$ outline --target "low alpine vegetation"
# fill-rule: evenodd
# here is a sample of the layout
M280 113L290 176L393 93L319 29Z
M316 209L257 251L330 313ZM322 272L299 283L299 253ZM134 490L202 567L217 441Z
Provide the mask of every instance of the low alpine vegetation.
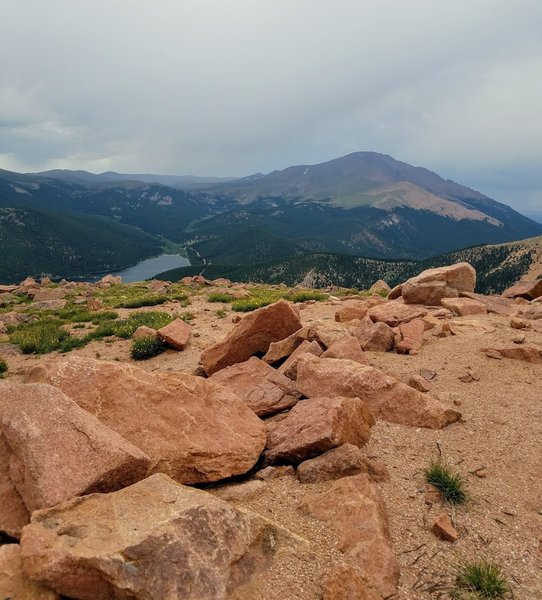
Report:
M161 339L153 337L145 337L132 340L131 355L134 360L144 360L149 359L161 353L166 349L164 343Z
M71 336L68 331L62 328L63 322L57 319L47 317L28 324L25 324L13 329L10 333L10 342L18 345L24 354L44 354L57 350L61 352L68 352L74 348L83 346L84 342L81 339Z
M8 366L6 362L4 360L0 359L0 378L2 378L7 371L8 370Z
M227 303L231 302L235 299L231 294L219 292L215 292L208 295L208 301L211 303Z
M455 472L441 460L433 462L423 471L427 482L437 488L441 493L444 500L451 504L462 504L466 502L468 495L466 491L464 482L460 474Z
M457 575L454 589L452 593L453 600L463 600L467 598L478 599L487 599L504 598L508 591L508 586L507 581L499 565L483 560L463 563L457 567Z

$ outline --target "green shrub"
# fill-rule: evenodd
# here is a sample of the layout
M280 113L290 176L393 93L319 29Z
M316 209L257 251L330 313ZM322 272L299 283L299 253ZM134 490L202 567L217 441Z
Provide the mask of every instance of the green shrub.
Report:
M7 371L8 370L8 366L6 362L4 360L0 359L0 378L2 378Z
M286 299L296 303L304 302L310 300L322 301L327 299L328 295L324 293L316 291L310 290L303 290L296 292L292 292L286 296Z
M10 342L18 345L24 354L36 353L37 354L43 354L58 350L62 352L66 352L74 348L83 346L85 342L80 339L72 337L69 333L62 328L62 321L56 319L44 318L29 324L24 324L15 328L10 335Z
M131 350L131 355L134 360L144 360L149 359L161 353L165 350L164 342L160 339L152 337L145 337L133 340Z
M249 312L268 305L274 302L276 300L269 300L253 298L238 300L232 303L232 310L238 312Z
M184 322L188 323L195 318L195 314L190 311L187 311L180 315L180 317Z
M502 572L501 567L484 559L465 563L457 567L457 575L452 597L458 600L469 597L465 594L469 594L473 598L487 599L496 598L504 598L508 591L508 587L506 579Z
M465 502L468 497L463 480L460 474L454 472L445 464L439 460L431 463L424 471L425 477L427 482L437 488L441 493L445 501L451 504L461 504Z
M226 317L228 311L224 309L220 309L215 312L216 317L221 319Z
M215 293L210 293L208 296L208 302L212 303L216 303L220 302L224 303L228 303L232 302L235 298L231 294L218 292L213 292Z
M98 325L97 329L86 336L86 341L111 336L115 336L127 339L130 338L138 327L144 325L155 329L159 329L170 323L173 319L172 315L159 311L149 311L145 312L137 312L132 314L126 319L115 321L107 321Z

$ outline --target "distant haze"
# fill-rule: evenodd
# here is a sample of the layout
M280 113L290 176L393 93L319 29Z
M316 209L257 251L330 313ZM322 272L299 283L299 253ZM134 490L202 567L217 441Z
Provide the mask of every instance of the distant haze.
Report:
M0 168L26 172L60 169L209 176L241 176L302 164L318 163L359 150L374 150L431 170L480 191L542 221L542 35L542 3L538 0L457 0L453 2L425 0L362 2L355 0L195 0L189 1L99 0L76 2L65 0L0 0Z

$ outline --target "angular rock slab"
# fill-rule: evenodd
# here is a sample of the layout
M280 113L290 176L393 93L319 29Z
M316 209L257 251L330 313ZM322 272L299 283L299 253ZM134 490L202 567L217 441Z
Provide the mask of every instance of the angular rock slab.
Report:
M158 335L164 342L168 346L177 350L184 350L190 338L191 328L186 322L181 319L176 319L158 330Z
M315 341L310 342L306 339L294 350L282 365L278 368L278 372L284 375L290 379L295 380L297 376L297 364L300 356L307 353L311 354L315 356L320 356L323 352L321 346Z
M307 495L299 508L304 512L331 524L340 536L338 550L354 557L365 579L377 589L384 598L396 593L399 577L399 564L391 547L391 541L385 505L379 487L365 474L341 479L334 483L331 489L325 492Z
M424 317L429 311L421 306L417 306L407 305L400 301L388 301L373 307L367 313L370 318L375 322L381 322L391 327L395 327L402 323L405 323L414 319Z
M73 357L61 362L43 363L32 369L27 377L28 381L40 381L56 386L83 408L150 456L153 464L150 472L162 472L183 483L211 482L246 472L256 463L265 445L265 425L235 394L208 380L187 374L168 372L148 372L128 364Z
M529 363L538 364L542 364L542 349L537 348L530 346L514 346L510 347L486 348L481 348L481 352L493 352L498 353L501 357L524 361Z
M53 506L65 500L90 493L114 491L132 484L146 476L150 465L150 459L146 454L100 422L97 418L81 408L57 388L44 384L23 384L0 382L0 430L10 450L10 477L29 511Z
M298 465L297 472L297 476L300 482L305 483L316 483L324 481L339 479L343 477L361 474L368 472L367 459L363 452L357 446L347 443L341 446L334 448L315 458L307 460Z
M361 364L367 364L368 360L364 352L358 339L352 335L345 335L344 337L340 338L331 344L325 352L321 356L322 358L341 359L347 359L352 360Z
M358 398L344 398L336 397L316 397L299 402L283 420L269 424L266 457L269 462L287 461L294 464L323 453L332 448L348 443L361 446L368 442L374 420L364 403Z
M33 513L31 524L25 527L21 542L23 564L26 574L64 595L81 600L180 600L221 600L227 598L229 592L249 583L254 574L270 565L286 534L264 519L240 510L206 492L178 484L163 474L156 474L123 490L105 495L96 494L68 501L53 508ZM287 543L293 545L295 541L288 538Z
M292 304L283 299L275 303L257 310L243 318L222 341L207 349L202 354L200 360L205 372L209 375L223 368L239 362L244 362L257 353L266 353L271 343L284 339L299 330L302 325L297 311Z
M292 407L296 404L300 396L291 379L278 372L266 363L256 357L252 357L247 361L227 367L213 374L208 380L224 387L237 395L257 416L268 416Z
M10 462L11 452L0 432L0 531L14 538L19 538L22 528L30 521L30 516L26 507L21 497L17 491L10 477Z
M542 295L542 279L535 280L524 280L519 282L507 289L501 295L506 298L515 298L520 297L530 299L534 299Z
M327 396L358 397L363 401L375 419L379 419L410 426L432 428L441 428L458 420L462 414L447 407L435 398L418 391L375 368L346 360L337 359L333 360L304 356L299 360L297 386L300 392L310 398L323 395Z
M39 583L31 580L23 573L20 548L19 544L7 544L0 547L0 598L3 600L59 600L58 594Z
M442 306L450 310L457 316L482 315L488 312L485 303L478 301L478 300L466 297L459 298L446 298L441 301Z
M331 569L322 580L322 600L381 600L382 596L369 587L367 583L356 569L349 565L343 564L339 564Z

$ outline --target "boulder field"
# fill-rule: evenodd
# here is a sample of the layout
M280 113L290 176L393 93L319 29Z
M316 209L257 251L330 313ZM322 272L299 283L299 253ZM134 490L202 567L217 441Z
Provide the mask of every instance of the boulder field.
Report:
M491 547L492 542L466 512L454 513L408 464L424 450L427 463L477 439L477 412L470 407L486 378L480 364L533 376L539 392L542 379L542 317L539 282L520 282L498 297L475 294L476 272L467 262L425 271L392 289L379 280L368 295L332 296L320 305L307 302L298 305L283 299L229 321L223 335L206 337L180 318L157 330L141 326L133 336L163 339L171 356L185 356L199 343L198 368L182 369L160 363L110 360L85 350L28 360L0 382L0 599L143 600L341 600L430 599L453 580L453 572L442 582L431 561L451 561L450 546L469 554L468 540ZM29 277L3 294L26 293L38 303L65 301L72 284L50 290ZM190 289L221 289L234 297L244 291L227 280L212 283L199 276L183 282ZM520 573L516 597L534 600L540 578ZM519 519L512 504L490 516L506 537L508 520ZM505 405L514 410L511 400L486 417L507 436ZM0 322L10 326L27 317L15 310L0 313ZM454 368L454 389L474 390L461 395L438 386ZM486 463L467 472L482 486L487 479ZM470 358L458 366L452 343L463 344ZM106 308L86 290L85 303L98 313ZM102 291L121 283L109 275L95 286ZM532 507L540 512L542 499L533 482ZM169 284L151 281L149 289L164 291ZM438 368L431 358L438 350L445 358ZM522 561L529 564L532 549L525 547ZM501 443L490 430L486 443ZM488 463L482 440L478 454ZM411 514L423 514L415 524ZM488 509L482 502L473 511Z

